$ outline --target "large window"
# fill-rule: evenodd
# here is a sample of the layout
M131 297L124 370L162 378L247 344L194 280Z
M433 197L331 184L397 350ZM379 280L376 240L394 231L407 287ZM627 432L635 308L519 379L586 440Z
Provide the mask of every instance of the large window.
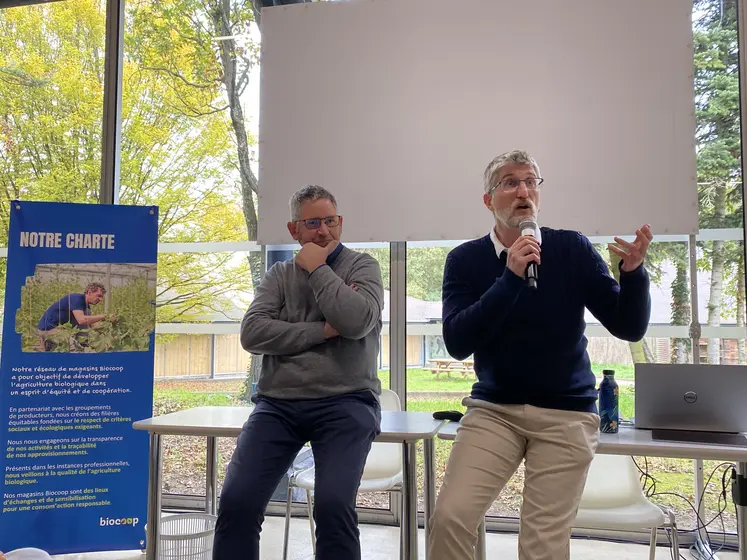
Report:
M123 82L121 176L121 203L160 205L159 241L165 245L159 255L158 336L156 347L154 415L199 406L246 405L251 388L252 358L240 348L238 324L252 298L253 290L263 271L262 248L247 242L256 239L257 191L255 148L256 102L249 108L247 121L242 118L242 109L251 99L246 93L251 80L255 80L256 40L248 35L254 16L249 8L214 17L202 3L162 3L143 1L126 4ZM165 439L165 491L174 494L204 494L205 442L197 438L175 437ZM219 441L219 470L221 481L235 442L226 439ZM220 26L229 21L227 31Z
M222 4L152 2L145 0L126 3L123 73L121 178L120 202L126 204L157 204L160 208L158 319L155 365L154 414L162 414L197 406L235 406L247 404L257 360L244 352L239 341L239 325L265 266L263 249L255 245L257 220L256 135L257 104L256 91L257 36L250 3L224 11ZM199 438L167 437L164 448L164 491L179 495L204 495L206 443ZM219 474L221 482L235 445L232 439L219 440Z
M257 361L241 349L238 339L239 324L269 258L288 258L255 244L259 211L256 147L258 127L259 32L252 3L155 2L140 0L126 3L121 118L120 203L158 205L160 210L154 414L161 414L199 405L244 405L257 375ZM688 329L693 315L687 238L659 235L649 254L653 307L651 327L642 343L630 344L615 340L589 316L589 351L595 373L615 368L621 388L621 413L631 418L636 395L632 375L635 362L690 362L747 364L745 344L745 275L736 10L736 0L693 0L695 99L697 110L696 138L701 231L697 243L697 316L704 333L693 345ZM89 0L44 3L0 10L0 187L0 247L6 243L10 199L84 202L98 202L102 161L102 123L106 48L104 2ZM406 302L405 371L390 357L392 306L389 244L353 246L374 256L381 265L386 291L378 374L384 387L400 387L406 381L408 410L459 410L476 377L470 360L455 361L447 354L441 334L441 288L445 258L456 242L409 243L406 262ZM638 459L657 481L654 499L675 507L680 527L693 528L695 491L692 461ZM165 491L180 495L202 495L204 489L205 443L196 438L165 438ZM520 509L522 469L488 512L494 517L517 517ZM707 521L719 510L720 474L706 491ZM437 488L452 444L436 440ZM388 495L360 496L361 507L389 508ZM219 442L221 480L235 443L227 439ZM603 239L592 240L615 270ZM734 530L734 517L728 507L724 514L726 530ZM718 464L705 462L706 475Z

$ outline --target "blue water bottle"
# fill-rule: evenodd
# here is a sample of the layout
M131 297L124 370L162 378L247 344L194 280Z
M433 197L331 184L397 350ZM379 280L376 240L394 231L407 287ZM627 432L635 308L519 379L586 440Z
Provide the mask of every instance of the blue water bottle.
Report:
M600 430L603 433L617 433L619 424L619 415L618 411L619 399L619 392L618 385L614 378L614 370L603 370L603 379L600 384L599 390Z

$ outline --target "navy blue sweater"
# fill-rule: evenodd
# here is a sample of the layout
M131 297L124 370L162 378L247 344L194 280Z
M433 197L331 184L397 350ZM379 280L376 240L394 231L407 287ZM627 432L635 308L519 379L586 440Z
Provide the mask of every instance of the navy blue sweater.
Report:
M524 280L506 268L506 253L499 259L489 236L465 243L451 251L445 265L443 288L443 335L447 350L455 359L465 359L473 354L478 380L471 389L473 398L501 404L526 404L547 408L589 412L596 411L596 385L586 348L584 310L585 306L616 337L629 341L639 341L646 332L650 315L649 277L643 266L629 273L621 271L620 284L610 275L607 265L586 238L577 232L542 228L541 264L538 268L538 287L535 292L526 287Z

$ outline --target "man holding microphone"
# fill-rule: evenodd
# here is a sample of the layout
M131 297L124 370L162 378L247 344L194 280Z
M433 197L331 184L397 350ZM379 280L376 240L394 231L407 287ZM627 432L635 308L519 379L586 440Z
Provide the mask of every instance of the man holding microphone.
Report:
M446 260L443 287L443 336L448 352L458 360L474 355L478 380L463 403L468 408L458 431L431 523L430 546L432 560L472 560L480 521L523 459L526 471L519 539L519 560L557 560L569 558L571 529L598 440L599 422L596 407L596 381L586 349L584 307L588 309L614 336L627 341L641 340L647 329L650 313L649 278L643 265L647 249L653 237L648 224L639 229L632 244L617 237L610 249L621 257L619 285L610 274L604 261L585 237L578 232L535 227L543 180L535 159L524 151L515 151L499 155L488 166L484 175L484 202L495 218L495 226L487 236L454 248Z

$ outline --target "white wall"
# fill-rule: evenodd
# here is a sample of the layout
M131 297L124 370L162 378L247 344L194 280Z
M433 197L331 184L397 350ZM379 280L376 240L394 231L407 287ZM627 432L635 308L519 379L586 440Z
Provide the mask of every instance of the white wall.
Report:
M259 242L270 244L287 243L288 197L305 183L320 183L337 195L345 222L345 239L358 242L472 238L486 234L492 218L482 205L482 171L495 154L520 147L536 155L546 182L542 195L541 224L580 230L590 235L630 234L645 221L651 223L658 234L697 232L697 197L695 171L691 4L688 0L514 0L361 0L301 4L267 9L263 12L259 159L260 201Z

